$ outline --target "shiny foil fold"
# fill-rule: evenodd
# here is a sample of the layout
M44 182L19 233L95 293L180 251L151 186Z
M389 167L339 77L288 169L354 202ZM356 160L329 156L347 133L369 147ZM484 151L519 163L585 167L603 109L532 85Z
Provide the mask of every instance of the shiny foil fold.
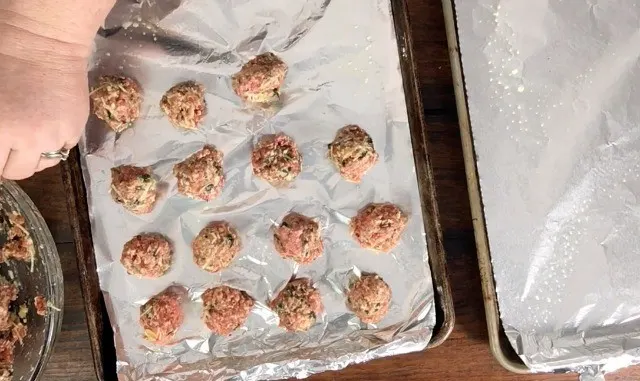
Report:
M138 80L144 92L143 112L134 127L116 135L93 116L80 144L100 281L114 330L120 380L203 380L226 379L250 380L301 377L384 356L422 350L430 340L435 321L435 304L398 55L389 0L235 1L208 0L118 1L97 37L90 65L90 84L103 74L121 74ZM359 248L349 233L348 222L360 208L371 202L395 202L409 215L409 224L398 247L389 254L378 254ZM253 56L271 50L287 63L290 68L278 103L264 108L245 106L231 89L231 77ZM276 189L253 175L249 158L252 146L262 134L284 132L295 140L303 156L303 171L290 188ZM209 203L191 200L178 195L172 167L205 145L210 143L223 152L226 184L221 195ZM289 333L278 327L278 317L266 305L293 276L310 277L322 294L325 312L307 333ZM358 185L344 181L327 158L327 146L341 127L356 123L370 133L381 160ZM273 229L290 210L316 218L322 226L325 254L310 265L298 266L278 256L273 245ZM141 216L130 215L109 197L110 168L125 164L151 166L163 189L153 213ZM228 337L213 336L200 319L202 304L199 298L205 289L223 284L242 289L257 300L246 324ZM140 232L157 232L168 236L175 246L174 265L165 276L155 280L143 280L127 275L119 260L124 242ZM144 342L138 321L140 305L170 285L184 294L185 321L172 346L160 347ZM216 274L205 273L193 263L190 242L205 225L214 220L227 220L239 230L244 248L230 267ZM378 273L390 285L393 295L390 312L377 326L362 324L345 306L345 292L350 280L362 272ZM205 85L208 113L199 131L187 132L174 128L160 110L159 103L163 93L176 83L191 79Z
M535 371L576 370L588 377L637 362L640 358L640 211L640 64L640 6L636 0L561 1L495 0L456 1L457 23L485 216L502 321L511 343L527 366Z

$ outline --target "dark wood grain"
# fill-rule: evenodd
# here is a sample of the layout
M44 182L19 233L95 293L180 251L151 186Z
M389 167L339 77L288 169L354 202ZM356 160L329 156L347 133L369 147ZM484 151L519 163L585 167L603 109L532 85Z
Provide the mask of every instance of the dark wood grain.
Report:
M408 0L411 20L414 47L427 126L428 146L435 179L442 228L456 310L455 330L443 345L428 351L372 361L337 372L329 372L312 377L313 380L422 380L456 381L467 379L485 381L577 380L576 375L533 375L525 376L508 373L492 357L488 345L484 314L462 155L441 5L439 0ZM66 196L60 178L60 171L53 168L21 184L40 209L57 240L65 277L65 313L62 333L47 369L44 380L95 380L83 304L81 298L71 230L66 209ZM640 380L640 367L627 369L608 376L607 381Z

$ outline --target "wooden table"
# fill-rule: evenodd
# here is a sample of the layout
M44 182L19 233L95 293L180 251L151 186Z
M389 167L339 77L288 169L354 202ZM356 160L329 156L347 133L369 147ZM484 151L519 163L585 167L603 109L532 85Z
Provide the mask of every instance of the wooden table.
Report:
M576 375L546 375L524 376L508 373L494 360L489 350L481 292L462 155L441 4L439 0L408 0L413 29L414 47L420 73L421 89L426 117L431 158L435 173L445 245L447 251L457 317L454 332L442 346L429 351L378 360L365 364L353 366L339 372L330 372L314 376L311 380L437 380L441 381L452 380L577 380ZM65 278L65 303L63 328L45 375L44 380L95 380L75 257L74 246L59 169L53 168L20 183L39 208L50 228L58 247ZM624 370L608 377L607 380L640 380L640 367Z

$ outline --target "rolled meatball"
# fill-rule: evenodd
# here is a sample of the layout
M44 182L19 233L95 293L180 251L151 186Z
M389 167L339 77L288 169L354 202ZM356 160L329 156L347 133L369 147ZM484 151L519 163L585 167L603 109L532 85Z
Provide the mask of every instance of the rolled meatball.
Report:
M263 136L255 146L252 153L252 161L253 171L256 176L265 180L274 186L279 187L288 185L298 176L301 171L301 166L302 158L294 141L289 136L282 134Z
M244 292L236 289L225 286L221 286L206 290L202 295L203 305L202 319L209 329L215 333L224 336L228 335L244 324L254 304L254 300Z
M285 217L280 225L275 231L274 236L275 248L282 257L287 259L291 259L300 264L306 264L310 263L323 254L323 244L318 223L312 219L297 213L293 212Z
M362 247L382 252L387 252L394 248L398 243L407 224L408 220L404 214L396 205L389 203L372 203L360 210L356 216L352 219L350 225L352 236Z
M173 126L190 130L197 129L200 123L205 116L207 111L204 95L204 86L192 81L187 81L174 86L167 91L162 98L160 104L162 111L166 114Z
M205 201L209 201L219 196L223 188L225 181L223 169L223 154L213 146L207 145L201 150L192 155L182 162L174 166L173 172L177 179L178 192L183 195L191 198Z
M365 173L377 163L378 159L378 155L374 148L373 142L369 134L357 125L349 125L339 130L333 142L328 145L329 150L328 154L329 158L335 165L345 179L352 182L359 183Z
M150 168L144 168L126 165L111 168L111 175L112 179L111 183L110 194L115 202L122 205L125 209L135 214L145 214L149 213L153 210L157 197L157 182L151 172Z
M165 291L160 294L155 296L142 306L140 308L140 315L139 322L144 332L144 338L148 341L161 345L169 344L174 338L184 319L184 313L181 306L178 294L170 291Z
M347 293L347 305L363 323L377 323L382 320L388 311L391 299L391 291L389 287L382 278L374 274L363 275L351 285Z
M229 266L240 251L241 249L241 241L237 230L224 221L218 221L210 224L201 231L192 243L192 247L194 262L202 269L209 272L217 272Z
M320 293L312 285L310 280L306 278L300 278L290 281L287 285L270 304L270 308L278 314L280 321L280 326L290 331L306 331L315 324L317 318L324 310Z
M98 80L97 86L92 89L90 96L94 115L100 119L106 122L107 126L116 132L121 132L132 126L133 122L139 118L142 101L141 89L137 82L130 78L119 76L101 76Z
M279 95L279 91L284 81L287 71L287 65L273 53L264 53L257 56L245 64L238 73L233 76L232 81L232 86L236 94L245 101L255 103L267 103L278 99Z
M172 263L173 255L173 250L171 244L166 238L159 234L153 233L145 233L134 237L124 245L120 261L128 274L137 276L143 278L157 278L163 276L169 269Z

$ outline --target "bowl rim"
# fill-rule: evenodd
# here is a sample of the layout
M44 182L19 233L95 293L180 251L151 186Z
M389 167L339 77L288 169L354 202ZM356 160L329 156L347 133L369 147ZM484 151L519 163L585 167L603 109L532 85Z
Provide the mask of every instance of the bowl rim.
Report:
M27 227L30 233L37 251L38 257L42 262L45 270L48 274L46 288L48 299L54 306L60 306L60 311L50 309L45 317L45 340L39 360L35 365L29 380L34 381L38 380L44 371L51 355L58 335L62 327L64 300L64 280L60 260L55 242L48 227L41 214L29 196L13 181L0 179L0 195L5 190L5 195L10 197L19 208L18 212L22 214L27 222Z

